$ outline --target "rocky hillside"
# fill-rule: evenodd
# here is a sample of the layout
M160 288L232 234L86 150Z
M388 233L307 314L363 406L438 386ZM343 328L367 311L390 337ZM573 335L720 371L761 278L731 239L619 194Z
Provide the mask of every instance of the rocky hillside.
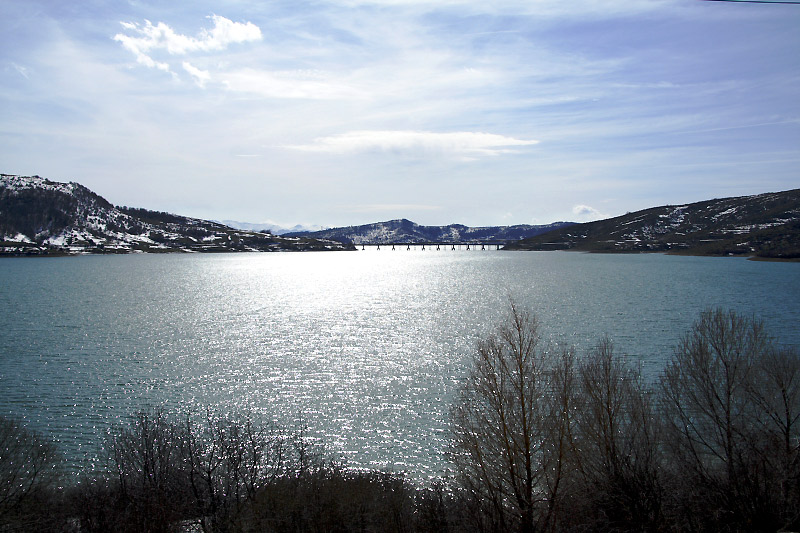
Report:
M315 250L349 249L341 243L310 238L279 237L266 233L238 230L218 223L143 209L116 207L103 198L78 183L58 183L37 176L24 177L1 174L0 179L0 255L41 255L95 253L164 252L214 252Z
M358 245L363 244L407 243L450 243L509 242L536 235L558 228L569 226L574 223L562 222L545 225L523 225L488 227L470 227L456 224L445 226L423 226L406 219L402 219L363 225L329 229L320 231L288 233L287 235L313 237Z
M723 255L752 256L774 259L800 259L800 189L782 192L711 200L684 205L656 207L609 219L564 228L508 245L505 249L524 250L575 250L605 252L667 252L697 255Z

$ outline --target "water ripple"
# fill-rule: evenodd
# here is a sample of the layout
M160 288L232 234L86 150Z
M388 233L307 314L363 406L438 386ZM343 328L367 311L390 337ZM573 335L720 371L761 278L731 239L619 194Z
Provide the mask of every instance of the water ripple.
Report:
M0 272L0 413L15 416L56 438L76 468L97 455L109 426L145 406L163 405L180 412L211 406L228 413L250 413L285 424L303 425L335 455L358 467L405 471L418 479L438 475L446 469L447 413L477 340L485 336L505 313L509 293L539 314L547 339L588 349L603 333L654 377L701 308L719 305L762 316L782 340L798 345L800 333L795 326L800 315L800 265L664 256L611 256L557 253L433 252L136 256L1 260Z

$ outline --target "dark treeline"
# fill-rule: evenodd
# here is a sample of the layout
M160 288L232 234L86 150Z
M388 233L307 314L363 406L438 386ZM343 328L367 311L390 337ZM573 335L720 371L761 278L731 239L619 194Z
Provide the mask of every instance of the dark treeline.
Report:
M763 531L800 531L800 358L795 350L782 348L768 336L761 321L722 310L705 311L678 343L666 367L655 382L647 382L628 358L617 354L607 338L579 358L572 349L542 344L536 318L512 304L509 319L479 345L451 411L453 477L422 487L397 474L353 470L330 460L300 432L207 412L178 418L158 409L141 412L113 431L105 447L104 467L64 487L57 450L42 437L12 420L0 419L0 531L151 532L414 532Z

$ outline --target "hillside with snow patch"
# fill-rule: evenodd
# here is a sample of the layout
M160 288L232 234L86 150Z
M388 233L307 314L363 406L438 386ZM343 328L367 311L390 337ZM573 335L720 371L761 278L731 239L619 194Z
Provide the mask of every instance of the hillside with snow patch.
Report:
M800 259L800 188L789 191L711 200L683 205L656 207L605 220L575 225L510 244L505 248L517 250L575 250L601 252L665 252L698 255L716 255L750 256L773 259Z
M67 255L89 253L172 252L300 251L305 250L337 250L350 248L337 242L306 238L287 238L259 232L239 230L218 223L143 209L117 207L79 183L61 183L35 176L28 177L0 174L0 255Z
M575 223L561 222L545 225L525 225L478 227L470 227L458 224L443 226L423 226L406 219L388 221L362 225L328 229L320 231L287 233L286 235L303 236L334 240L345 243L362 244L413 243L456 243L507 242L514 241Z

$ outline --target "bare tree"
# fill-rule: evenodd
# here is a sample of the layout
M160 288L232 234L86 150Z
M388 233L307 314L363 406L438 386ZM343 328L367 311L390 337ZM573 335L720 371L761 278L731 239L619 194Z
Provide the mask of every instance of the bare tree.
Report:
M510 317L492 336L480 343L473 359L473 366L461 389L459 398L452 410L454 461L459 470L464 487L481 506L477 511L483 518L482 528L498 531L518 530L524 533L550 530L557 505L560 485L565 473L564 463L570 439L571 393L574 366L572 352L567 350L557 354L542 348L536 319L512 303Z
M47 492L53 489L60 475L58 454L55 446L41 435L26 428L16 420L0 416L0 528L9 527L15 522L21 520L30 527L36 529L30 521L40 522L45 518L39 509L32 509L40 498L53 496Z
M241 529L240 519L244 507L255 498L259 490L272 483L279 477L285 475L292 462L291 452L294 448L292 439L274 426L265 427L257 426L248 418L239 420L218 416L207 409L205 419L196 425L189 417L186 421L183 454L189 464L189 477L195 506L203 531L235 531Z
M125 525L131 530L162 531L175 531L180 519L184 518L188 509L189 467L181 452L187 436L178 425L174 424L162 408L137 413L129 426L120 428L110 441L110 450L115 471L119 499L116 505L121 509L120 526Z
M749 387L749 396L756 409L756 425L750 445L754 453L750 463L751 475L763 480L759 487L761 494L756 494L767 508L767 514L775 516L775 527L784 530L796 530L800 528L800 356L795 349L769 349L756 363L754 376Z
M768 351L770 342L760 321L743 317L731 311L714 310L704 312L679 345L661 380L664 416L670 435L668 441L677 470L678 482L692 489L685 494L684 504L695 506L688 515L714 524L707 527L736 529L736 524L746 524L752 521L754 514L753 483L759 482L749 475L748 461L753 457L752 440L760 414L751 396L757 364Z
M575 495L579 505L588 506L584 519L595 529L609 530L622 529L642 531L656 529L662 520L661 506L663 493L660 473L659 432L651 397L644 385L638 370L614 353L613 345L608 338L603 338L599 343L578 366L579 384L576 402L575 461L582 481Z

